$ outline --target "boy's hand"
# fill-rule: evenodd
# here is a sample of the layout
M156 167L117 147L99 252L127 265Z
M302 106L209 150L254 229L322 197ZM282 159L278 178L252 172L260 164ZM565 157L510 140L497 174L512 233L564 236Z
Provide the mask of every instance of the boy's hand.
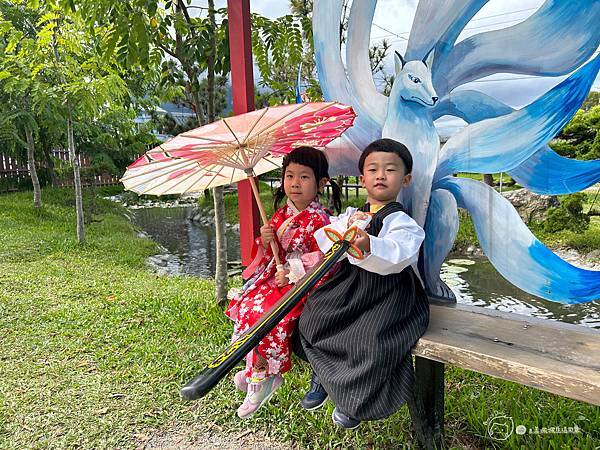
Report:
M364 220L368 219L369 215L368 213L361 211L356 211L348 220L348 228L350 228L353 224L355 222L358 220Z
M357 228L357 233L353 241L353 244L360 248L364 253L366 253L370 252L370 241L369 234L367 233L363 230Z
M260 228L260 232L263 245L266 250L272 241L274 241L274 235L275 237L274 231L271 225L269 224L265 224Z
M275 275L275 279L278 287L282 287L289 284L289 280L287 275L291 272L287 269L283 270L278 270Z

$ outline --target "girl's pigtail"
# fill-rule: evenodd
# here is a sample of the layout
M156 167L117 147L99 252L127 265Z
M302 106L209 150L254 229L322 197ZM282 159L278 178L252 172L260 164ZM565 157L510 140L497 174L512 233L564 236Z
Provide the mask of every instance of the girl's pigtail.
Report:
M280 201L285 197L285 193L283 187L283 181L281 185L278 189L277 189L274 195L274 211L278 211Z
M341 195L341 189L333 179L329 179L329 182L331 186L332 190L332 195L333 205L338 214L340 213L342 208Z

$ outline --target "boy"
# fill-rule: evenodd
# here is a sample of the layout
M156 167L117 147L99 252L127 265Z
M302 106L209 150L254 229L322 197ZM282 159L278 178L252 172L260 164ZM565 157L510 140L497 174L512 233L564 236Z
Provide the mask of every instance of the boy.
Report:
M368 195L368 203L359 209L349 207L343 215L332 217L330 226L342 234L356 220L363 219L366 214L371 214L371 221L365 231L360 231L354 242L365 254L364 259L359 260L349 256L343 260L339 272L309 296L299 322L299 336L304 351L314 370L312 386L302 402L304 409L315 409L322 405L329 394L336 405L332 418L334 423L346 429L356 428L362 420L377 420L393 414L412 394L414 379L411 349L427 328L429 317L428 301L421 284L410 265L417 263L420 246L425 236L424 232L396 200L400 191L411 181L412 157L404 145L391 139L380 139L368 145L359 159L360 180ZM321 228L314 234L323 253L328 251L332 244Z

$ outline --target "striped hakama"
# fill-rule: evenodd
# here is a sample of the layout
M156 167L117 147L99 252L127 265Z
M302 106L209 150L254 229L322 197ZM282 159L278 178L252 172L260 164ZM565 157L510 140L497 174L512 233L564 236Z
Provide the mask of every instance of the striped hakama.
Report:
M400 203L394 202L385 206L373 215L371 223L366 230L371 236L371 252L365 259L359 260L349 257L343 260L339 272L309 296L299 322L299 334L304 352L325 389L339 409L348 415L361 420L381 419L395 413L412 394L414 376L411 349L427 328L429 316L428 300L420 281L411 267L417 260L420 245L424 237L423 230L404 212ZM342 231L346 228L348 219L357 209L350 208L336 219L332 217L332 227ZM324 253L331 246L319 230L315 235ZM361 210L369 211L368 204Z

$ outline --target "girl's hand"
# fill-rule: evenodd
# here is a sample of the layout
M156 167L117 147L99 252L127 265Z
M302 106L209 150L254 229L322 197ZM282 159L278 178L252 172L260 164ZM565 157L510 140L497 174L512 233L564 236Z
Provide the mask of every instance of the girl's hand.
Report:
M363 230L357 228L357 233L353 241L354 244L358 247L365 253L371 252L370 251L370 241L369 234L367 233Z
M260 232L263 245L265 249L267 249L271 242L274 241L274 235L275 237L274 231L271 225L269 224L265 224L260 228Z
M284 269L286 270L278 270L275 274L275 279L278 287L282 287L287 285L290 283L288 278L288 274L290 273L289 269Z

